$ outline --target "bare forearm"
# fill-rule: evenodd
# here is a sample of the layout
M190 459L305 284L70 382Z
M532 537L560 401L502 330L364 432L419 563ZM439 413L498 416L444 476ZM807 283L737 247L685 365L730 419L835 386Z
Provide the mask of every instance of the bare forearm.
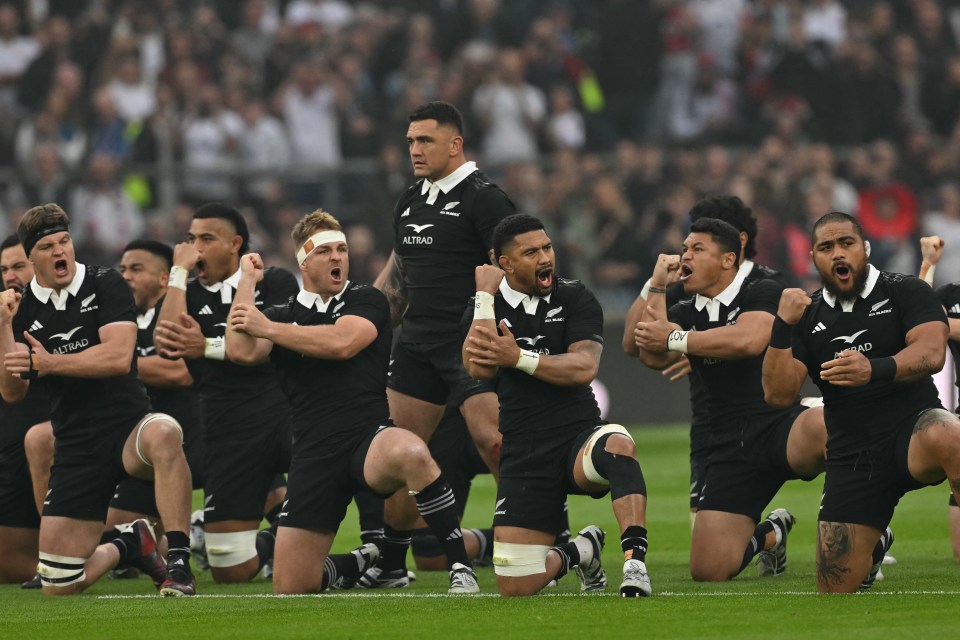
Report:
M896 382L913 382L938 373L944 367L945 355L940 349L920 343L907 346L893 357L897 365Z
M374 286L385 294L388 300L391 316L391 320L395 326L400 323L409 305L408 292L405 281L405 269L402 257L393 252L386 266L374 282Z
M29 385L29 381L23 380L17 375L13 375L9 373L0 364L0 394L5 402L14 403L21 401L25 396ZM7 353L11 353L20 348L13 338L12 329L8 326L0 326L0 363Z
M575 387L589 386L596 375L597 369L595 360L587 353L578 352L553 355L541 355L533 377L553 385Z
M738 325L718 327L704 331L691 331L688 335L688 353L699 356L723 359L742 359L761 355L769 342L769 325L763 332L763 327L745 327Z
M647 300L639 294L636 299L629 309L626 316L622 341L622 347L625 354L631 357L639 357L639 348L636 343L634 332L636 326L643 316L647 306Z
M68 377L88 378L93 379L115 377L127 374L130 370L133 356L132 349L127 349L125 345L101 344L89 348L81 352L72 354L51 354L48 365L42 373L46 375L56 375Z
M783 407L792 405L799 395L802 386L803 378L798 373L795 359L792 354L792 349L782 349L768 348L764 357L762 372L762 382L765 400L770 406Z
M137 361L138 376L147 385L153 387L188 387L192 384L193 379L183 360L168 360L156 355L152 356L139 357Z
M367 345L360 345L353 337L339 330L336 325L316 326L302 326L273 322L270 326L267 339L278 346L292 350L308 357L333 360L345 360L353 357Z
M483 320L474 320L471 325L471 328L466 339L463 344L461 353L464 366L467 372L472 378L480 380L489 380L496 376L500 367L480 364L471 361L472 355L465 350L472 344L471 338L479 335L475 330L476 327L485 327L492 332L496 333L496 325L494 320L490 319Z

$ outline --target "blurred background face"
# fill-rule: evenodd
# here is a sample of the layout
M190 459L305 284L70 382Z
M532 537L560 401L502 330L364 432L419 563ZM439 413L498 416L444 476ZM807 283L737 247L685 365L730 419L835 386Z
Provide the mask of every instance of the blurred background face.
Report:
M3 289L15 289L22 292L26 285L33 277L34 273L33 268L24 251L23 246L19 244L3 250L0 254L0 276L2 276Z
M155 304L158 299L162 296L166 286L169 271L164 260L152 253L144 250L137 249L125 252L122 257L120 265L120 273L131 287L138 313L144 313Z

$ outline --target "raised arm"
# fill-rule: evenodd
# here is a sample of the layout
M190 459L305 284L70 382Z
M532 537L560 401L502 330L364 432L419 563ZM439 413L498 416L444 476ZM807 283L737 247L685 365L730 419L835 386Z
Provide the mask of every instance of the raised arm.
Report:
M494 297L504 276L504 272L499 267L492 265L482 265L475 268L476 293L474 316L467 336L463 344L461 353L464 366L468 374L475 379L486 380L492 379L497 373L499 366L490 362L484 362L477 353L479 340L488 341L491 336L497 336L496 323L494 311ZM519 347L514 362L519 358Z
M264 273L264 265L259 254L251 253L242 256L240 263L241 269L241 277L230 309L225 336L225 351L228 359L239 364L254 365L267 362L273 343L262 335L262 326L273 324L255 307L255 285L262 280Z
M374 282L374 286L385 294L389 304L392 322L395 327L400 323L408 307L409 301L405 278L405 267L402 256L393 251L386 265Z
M12 327L13 319L17 312L22 295L12 289L0 292L0 356L4 364L3 370L0 374L0 394L5 402L14 403L22 401L26 395L30 381L21 379L18 373L12 372L7 364L8 361L19 362L21 351L26 353L27 347L15 341Z
M187 315L186 285L188 273L194 269L199 258L199 253L193 245L185 242L177 244L174 249L173 264L170 271L168 288L158 316L153 338L158 353L161 357L173 359L181 357L171 355L173 351L182 352L184 346L179 337L171 334L170 325L178 327L182 325L182 318ZM199 353L191 353L190 357L203 357L202 347L199 347Z
M777 314L772 326L769 345L765 353L762 370L762 379L765 401L773 407L786 407L795 403L807 373L807 368L802 362L794 358L792 348L792 340L793 328L801 319L805 310L813 301L802 289L790 288L782 292Z

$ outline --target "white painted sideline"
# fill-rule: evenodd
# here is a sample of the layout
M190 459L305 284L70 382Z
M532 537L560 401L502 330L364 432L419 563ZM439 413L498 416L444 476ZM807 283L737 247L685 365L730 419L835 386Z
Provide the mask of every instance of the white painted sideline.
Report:
M333 599L395 598L406 599L423 599L452 598L468 600L474 598L500 598L497 593L485 593L468 595L440 593L378 592L374 593L335 593L292 595L258 594L200 594L185 599L295 599L300 598ZM654 593L653 598L688 598L782 596L794 597L799 596L819 596L824 595L814 591L774 591L732 592L728 591L706 592L673 592L668 591ZM899 596L960 596L960 590L903 590L901 591L873 591L865 593L850 594L854 597ZM607 593L540 593L539 597L592 598L601 597L619 597L618 593L612 591ZM132 599L157 599L160 595L133 594L127 595L115 594L95 595L97 599L117 600Z

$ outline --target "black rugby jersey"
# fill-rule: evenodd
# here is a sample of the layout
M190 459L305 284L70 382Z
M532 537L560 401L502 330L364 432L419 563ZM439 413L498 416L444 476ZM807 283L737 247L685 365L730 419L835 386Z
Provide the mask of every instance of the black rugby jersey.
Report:
M25 290L13 326L16 341L26 343L23 332L27 331L51 353L62 354L79 353L100 343L99 328L117 322L135 323L136 313L131 289L116 270L77 263L75 279L61 293L68 296L64 304L57 305L49 290L39 286L34 278ZM50 375L43 378L50 392L50 412L56 438L75 436L86 426L99 431L105 425L115 425L119 428L132 428L151 408L144 386L137 376L135 348L130 350L131 368L125 375L95 379Z
M763 355L729 360L688 354L691 366L700 376L707 393L707 409L711 427L722 428L735 419L773 415L780 411L765 404L761 378ZM702 331L735 324L740 315L750 312L765 312L775 316L783 287L771 279L746 279L746 270L738 270L738 274L732 283L711 302L701 295L688 298L671 307L668 313L669 320L688 330ZM715 302L719 308L712 318L708 308Z
M303 326L332 325L345 316L358 316L370 321L377 329L377 338L352 358L345 360L313 358L277 345L271 350L271 361L275 364L284 391L289 398L293 410L291 417L295 441L300 445L305 442L316 442L332 435L341 434L389 423L386 388L392 333L389 305L384 293L371 286L348 282L343 290L324 304L316 294L302 291L285 304L265 309L265 315L272 321Z
M495 299L495 322L505 319L520 348L546 355L557 355L566 353L571 344L589 339L602 344L603 312L594 295L579 281L555 277L552 293L536 300L535 310L529 298L513 307L504 295L524 296L509 288L504 278ZM590 386L578 387L553 385L513 368L500 368L496 386L500 404L500 431L506 436L535 439L550 436L560 437L602 424L599 408ZM472 304L463 318L468 330L473 318Z
M155 387L145 384L153 411L165 413L175 418L184 429L185 439L191 439L191 435L199 433L200 423L200 408L198 395L194 387ZM137 357L158 356L154 343L153 336L163 301L162 297L155 306L137 319L138 330L137 337Z
M941 304L946 311L948 319L960 319L960 283L949 283L940 287L936 290L936 294ZM953 357L955 374L955 383L960 391L960 342L950 339L947 343ZM958 396L958 402L960 402L960 396Z
M709 399L709 392L700 375L696 369L692 369L689 375L691 412L691 426L696 427L705 427L709 425L710 416L708 407ZM746 271L745 281L764 279L770 279L777 283L783 288L788 283L782 273L764 265L757 264L750 261L744 261L738 270ZM667 288L666 299L667 310L686 297L682 282L678 281Z
M903 420L924 409L939 406L938 394L931 376L910 383L874 381L860 387L841 387L822 381L819 376L822 363L836 358L842 350L855 349L870 359L894 356L905 347L905 336L914 327L929 322L946 322L945 314L932 289L916 277L880 271L870 265L866 287L849 312L845 312L839 303L832 305L824 298L829 295L821 289L812 295L813 301L793 330L793 357L805 363L810 377L820 390L824 399L829 455L832 460L853 456L894 434Z
M428 203L431 196L428 182L420 179L399 198L393 216L396 255L403 257L409 305L403 319L401 340L411 343L432 343L456 340L464 304L475 293L475 267L487 263L493 230L501 219L516 212L516 207L499 187L492 183L470 161L436 184L444 187L455 182L445 193L441 187L434 202Z
M248 403L254 403L258 406L266 406L284 399L272 365L244 366L225 360L205 359L197 382L205 413ZM198 322L204 336L208 338L225 336L227 318L240 277L240 270L224 281L208 287L196 280L188 283L186 301L188 314ZM272 306L285 303L291 296L295 296L299 288L293 275L285 269L269 267L264 270L263 279L255 287L255 301L257 308L262 310ZM211 430L214 421L210 420L206 427Z

